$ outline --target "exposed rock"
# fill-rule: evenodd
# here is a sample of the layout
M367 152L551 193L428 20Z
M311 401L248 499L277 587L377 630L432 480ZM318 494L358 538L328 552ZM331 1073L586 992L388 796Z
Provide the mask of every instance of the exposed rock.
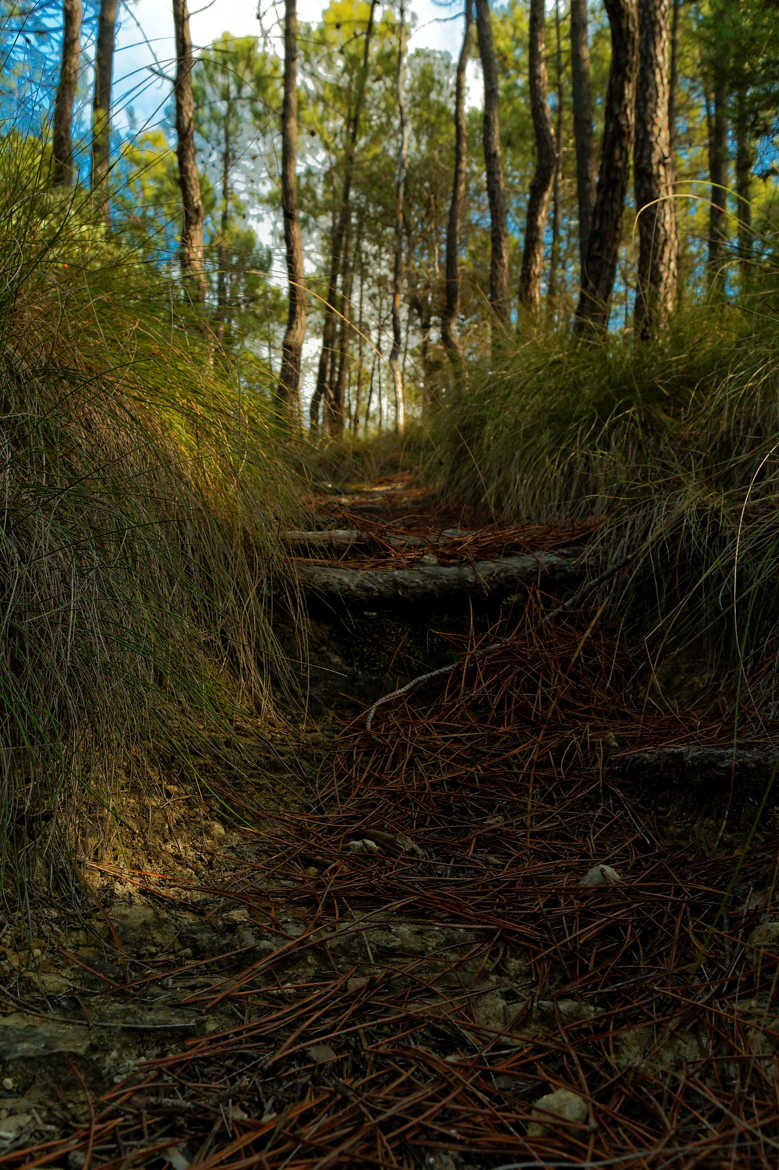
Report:
M591 868L583 878L579 881L579 887L593 887L605 885L612 885L620 882L621 878L617 871L609 865L601 864Z
M536 1016L545 1021L555 1021L558 1017L564 1022L574 1022L592 1019L596 1013L596 1008L579 1000L569 999L560 999L558 1000L539 1000L536 1006Z
M678 1030L678 1023L671 1021L658 1033L650 1026L644 1026L624 1032L619 1036L615 1063L619 1069L638 1068L652 1076L668 1076L679 1072L685 1064L703 1059L707 1054L707 1046L704 1040L691 1032Z
M529 1122L528 1137L542 1137L554 1130L561 1121L578 1124L587 1122L588 1112L587 1104L581 1096L569 1090L561 1088L544 1095L535 1102L532 1116L538 1119Z
M349 852L357 854L377 854L381 851L379 845L373 840L368 838L350 840L347 844L347 848Z
M768 950L773 953L779 953L779 921L769 921L758 925L751 933L749 939L749 944L753 947Z
M506 1000L498 990L491 990L474 998L473 1009L475 1021L480 1027L499 1032L504 1032L507 1023L508 1007Z
M22 1058L38 1058L56 1053L69 1053L82 1054L87 1051L91 1038L88 1028L79 1022L71 1024L46 1019L20 1012L0 1018L0 1060L10 1060Z

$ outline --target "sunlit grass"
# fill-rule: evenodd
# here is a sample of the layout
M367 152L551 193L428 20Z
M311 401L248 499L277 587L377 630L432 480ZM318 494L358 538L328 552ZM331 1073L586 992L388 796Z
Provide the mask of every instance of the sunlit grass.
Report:
M775 710L779 541L779 360L775 313L770 294L756 292L746 305L701 307L677 321L673 336L663 345L635 347L630 339L613 339L605 346L572 347L564 341L535 337L518 345L501 368L475 370L466 396L448 396L436 420L436 455L432 470L442 494L466 504L485 506L497 518L556 522L596 516L604 520L586 555L591 579L612 571L600 589L612 593L612 613L627 613L646 637L649 656L656 664L680 653L694 654L710 687L713 676L727 688L742 670L750 680L745 694L764 710Z
M274 630L274 610L288 611L297 605L277 534L297 509L296 489L266 401L241 392L236 373L215 359L207 332L185 327L182 299L173 283L91 223L86 197L62 198L46 190L34 145L10 138L0 145L0 324L4 342L0 365L0 438L2 442L2 583L0 875L7 892L44 857L55 869L83 839L85 795L98 807L116 808L117 785L131 777L142 781L167 758L197 781L195 760L207 758L209 736L223 737L238 714L260 718L273 714L274 691L292 681Z

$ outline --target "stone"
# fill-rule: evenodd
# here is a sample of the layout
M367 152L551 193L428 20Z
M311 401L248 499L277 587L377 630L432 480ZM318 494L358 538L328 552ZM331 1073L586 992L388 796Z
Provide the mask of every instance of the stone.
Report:
M368 838L350 840L347 844L348 851L355 854L378 854L380 851L379 845L374 841Z
M85 1054L90 1043L90 1034L88 1028L81 1024L67 1024L17 1012L0 1018L0 1060L27 1058L37 1058L57 1053Z
M587 1122L588 1112L587 1104L581 1096L569 1090L562 1088L544 1095L534 1103L533 1115L536 1119L528 1123L528 1137L542 1137L554 1131L560 1121L581 1124Z
M507 1016L507 1003L503 996L497 990L492 990L474 999L473 1008L475 1021L481 1027L501 1033L505 1031Z
M621 881L620 876L614 868L605 864L601 864L591 868L584 877L579 881L579 887L592 887L617 884Z
M751 933L749 939L749 943L752 947L769 950L773 953L779 953L779 921L769 921L758 925Z

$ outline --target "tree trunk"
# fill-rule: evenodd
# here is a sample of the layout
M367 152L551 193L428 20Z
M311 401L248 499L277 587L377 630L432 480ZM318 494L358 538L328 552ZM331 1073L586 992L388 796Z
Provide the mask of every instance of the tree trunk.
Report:
M422 369L423 384L422 391L422 413L423 419L429 419L431 408L436 401L432 384L430 342L433 314L433 298L428 288L416 292L411 299L410 303L417 316L420 333L420 354Z
M574 555L563 549L558 552L542 551L531 554L516 554L493 560L454 565L423 565L402 569L356 569L340 566L298 564L297 573L300 586L306 594L312 594L331 605L339 600L349 606L370 608L377 605L431 604L453 597L505 596L519 588L566 586L579 584L582 574Z
M399 37L396 82L396 94L399 122L399 141L396 175L395 226L392 305L392 328L393 340L389 360L390 368L392 372L395 404L396 431L402 435L405 424L405 411L403 379L399 362L402 343L402 334L400 316L400 304L403 262L403 214L407 161L408 139L404 86L406 26L405 0L400 0L399 19Z
M558 150L555 169L552 196L552 235L547 296L549 321L554 325L558 288L560 261L561 215L561 182L563 119L563 70L561 32L560 0L555 0L555 53L556 99L555 136Z
M736 147L735 168L735 189L737 205L737 241L742 290L748 286L751 273L753 253L753 240L751 194L751 174L756 154L752 138L744 92L739 92L736 97L734 127Z
M587 25L587 0L571 0L570 13L570 23L574 140L575 144L579 222L579 242L581 275L580 282L583 287L589 236L596 191L596 175L593 140L593 110Z
M332 416L332 387L329 374L331 352L335 344L337 331L338 285L344 240L349 214L349 206L357 141L362 107L367 84L369 52L378 0L371 0L365 37L362 64L358 76L353 111L347 132L345 155L342 167L343 180L340 201L337 211L332 240L327 298L324 307L324 319L316 388L311 401L309 419L311 431L317 432L319 424L319 403L324 402L329 427L334 434L338 434L338 419Z
M173 0L173 13L176 47L176 73L174 86L179 180L182 196L184 223L181 238L181 267L184 284L193 303L204 304L206 296L206 283L204 259L203 207L196 159L194 133L194 102L192 84L193 57L187 0Z
M98 24L92 121L92 147L90 188L99 201L102 217L110 228L110 210L108 184L110 153L110 113L115 30L118 0L101 0Z
M489 301L492 311L493 353L499 337L505 334L509 321L508 254L507 213L500 138L498 99L499 95L497 62L492 33L489 0L475 0L478 41L484 82L483 140L487 191L490 211L491 247Z
M232 166L231 128L232 106L232 93L229 87L231 83L228 76L228 94L226 99L223 129L222 172L221 181L221 204L220 227L217 248L217 300L215 316L216 332L219 342L224 343L227 320L227 238L228 234L231 191L230 183Z
M462 351L457 334L457 321L460 297L459 266L459 244L460 222L465 191L467 152L467 135L465 105L466 93L466 70L471 51L473 27L471 0L465 0L465 29L456 72L454 121L455 131L455 154L452 192L447 225L445 271L445 303L441 321L442 341L451 367L453 383L457 390L463 390L465 382L465 368Z
M365 334L364 307L364 294L365 286L364 265L360 262L358 317L358 347L356 380L350 425L352 435L356 437L359 429L360 413L362 406L362 394L364 379ZM361 253L357 252L358 260L361 262Z
M72 122L74 101L77 87L80 51L80 37L82 18L82 0L64 0L63 5L64 24L60 72L54 105L52 142L53 152L52 186L69 188L73 186L74 174L72 139Z
M527 213L525 239L519 283L519 305L533 316L537 316L541 307L541 281L543 269L545 225L551 189L557 163L557 147L548 100L548 86L545 56L545 0L531 0L529 30L529 77L531 110L534 128L536 149L536 168L530 187Z
M614 283L621 232L621 225L633 146L635 117L635 93L638 58L638 24L636 0L604 0L610 24L612 53L605 107L602 154L587 250L583 283L575 317L574 332L580 335L587 333L604 334L608 328L609 304Z
M728 152L727 91L724 70L715 66L712 98L708 108L708 152L710 191L709 225L707 247L707 261L709 285L712 289L721 280L727 239L726 207L728 176Z
M276 389L276 397L281 413L290 422L298 423L300 414L299 388L302 350L305 333L306 306L301 232L298 208L296 161L298 125L297 68L297 21L296 0L285 0L284 69L282 120L282 160L281 189L288 284L288 317L282 348L281 370Z
M350 216L345 240L341 278L342 289L340 329L339 343L333 355L332 398L331 418L338 420L334 434L342 434L346 423L345 392L347 372L350 362L350 344L353 332L351 317L351 304L355 257L362 245L362 217L358 218L355 238L353 238L352 221Z
M678 240L668 117L670 66L670 0L638 0L639 30L639 68L636 92L636 119L634 165L634 185L639 238L638 279L635 304L635 333L643 339L659 335L667 329L673 313L676 293Z
M679 25L680 4L682 0L672 0L670 63L668 94L669 147L672 164L675 168L677 139L676 128L678 73Z

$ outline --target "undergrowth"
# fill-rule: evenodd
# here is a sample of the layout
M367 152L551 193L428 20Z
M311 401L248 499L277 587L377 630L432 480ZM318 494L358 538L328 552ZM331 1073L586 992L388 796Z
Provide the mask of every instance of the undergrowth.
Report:
M404 472L413 473L421 471L429 455L429 434L419 423L411 422L402 435L389 430L366 437L345 436L338 440L320 436L316 444L311 444L304 452L304 471L312 480L315 486L329 483L339 488L374 482Z
M0 144L0 330L0 438L2 442L2 649L0 653L0 877L8 898L35 871L61 872L84 843L87 806L120 823L122 784L144 781L168 760L199 785L215 742L225 743L236 719L260 719L272 714L274 687L293 681L273 630L273 611L297 606L276 533L297 508L295 484L263 403L241 393L236 376L215 356L206 334L187 327L181 293L153 267L110 240L92 218L85 193L66 197L47 190L40 151L10 136Z
M442 496L470 507L487 507L496 519L562 522L598 517L603 521L586 554L592 597L606 595L645 637L656 680L683 667L710 691L713 677L734 699L742 682L741 701L762 715L776 714L777 606L779 551L779 360L775 297L767 291L738 306L704 306L681 317L665 345L633 345L630 339L611 338L605 346L576 346L539 336L519 343L499 368L475 368L465 395L447 395L434 423L435 456L430 471Z

